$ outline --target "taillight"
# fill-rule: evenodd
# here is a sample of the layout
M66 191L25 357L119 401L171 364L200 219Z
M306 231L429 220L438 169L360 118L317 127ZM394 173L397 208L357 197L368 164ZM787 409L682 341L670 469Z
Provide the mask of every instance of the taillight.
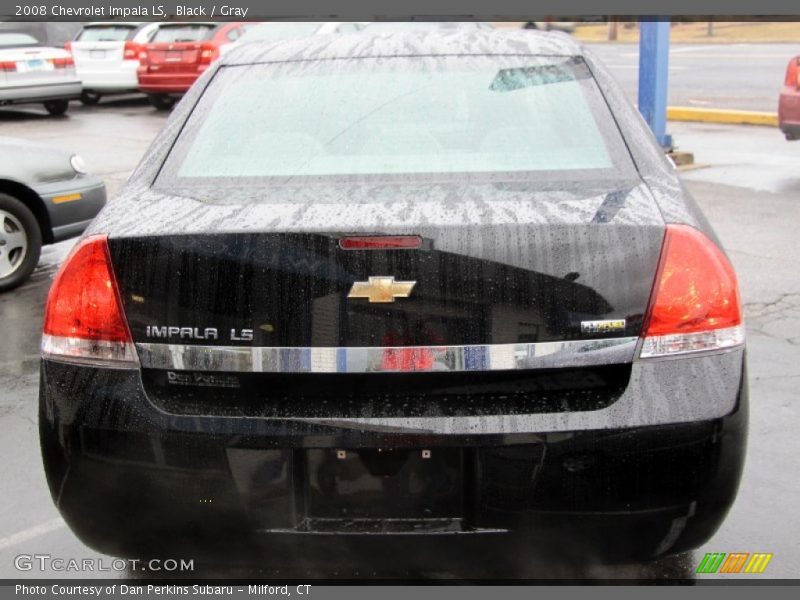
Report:
M800 88L800 56L791 59L787 67L785 83L787 86Z
M668 225L663 244L658 272L645 324L644 339L640 356L644 358L723 349L744 344L744 330L736 275L729 261L716 245L697 229L683 225Z
M50 59L50 61L56 69L70 67L74 66L74 61L71 55L67 57Z
M0 72L15 72L17 68L15 61L0 61Z
M140 56L140 51L141 47L138 43L130 41L125 41L123 49L123 60L138 60Z
M219 47L215 44L211 42L203 42L200 47L199 63L202 65L210 65L215 59L219 57Z
M138 57L139 58L140 66L147 66L148 58L148 53L145 48L141 48L139 52Z
M87 237L73 250L59 271L50 289L45 310L42 344L42 355L46 358L88 364L119 367L126 366L136 366L138 362L127 323L124 316L117 286L110 260L106 235Z

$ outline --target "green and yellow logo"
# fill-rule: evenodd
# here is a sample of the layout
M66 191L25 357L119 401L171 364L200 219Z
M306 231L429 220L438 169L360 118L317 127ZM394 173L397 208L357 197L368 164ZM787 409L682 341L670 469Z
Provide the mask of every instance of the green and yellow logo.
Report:
M771 553L706 553L704 557L697 568L696 573L710 574L721 573L763 573L774 555Z

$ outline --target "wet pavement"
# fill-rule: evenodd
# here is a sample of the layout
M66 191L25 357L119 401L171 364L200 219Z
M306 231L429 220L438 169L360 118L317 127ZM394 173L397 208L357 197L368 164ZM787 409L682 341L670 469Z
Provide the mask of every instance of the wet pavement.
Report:
M668 104L698 108L717 108L777 112L778 95L783 85L787 65L790 59L800 51L797 44L768 43L764 44L737 43L733 44L673 44L670 49L668 79ZM638 44L587 44L610 70L633 102L637 101L638 69Z
M667 579L691 577L704 552L770 552L775 555L763 577L794 577L800 560L800 523L793 517L800 502L800 463L794 459L800 447L793 425L798 422L800 373L800 281L796 267L800 213L800 143L786 143L776 129L682 123L669 125L678 145L695 153L697 161L708 166L684 172L684 179L715 228L738 270L746 310L751 398L751 429L748 457L739 498L722 528L705 547L693 553L653 563L606 567L586 565L520 565L514 575L522 577ZM36 571L16 570L13 559L21 554L44 554L67 558L102 558L82 545L62 522L48 494L40 461L37 434L38 344L45 298L53 273L74 242L69 241L45 249L32 279L18 290L0 296L0 320L3 342L0 346L0 449L3 486L0 490L0 577L10 578L43 576ZM167 117L138 99L106 102L89 109L74 103L67 118L51 119L31 111L0 110L0 135L39 140L82 153L91 171L105 178L113 197ZM292 575L326 577L450 577L462 574L434 567L427 573L375 573L354 566L347 569L307 573L305 568ZM279 577L288 573L265 570L245 571L207 567L195 574L216 577L231 575ZM121 571L86 573L47 571L44 576L148 576L144 573ZM475 570L470 577L479 578L487 575Z

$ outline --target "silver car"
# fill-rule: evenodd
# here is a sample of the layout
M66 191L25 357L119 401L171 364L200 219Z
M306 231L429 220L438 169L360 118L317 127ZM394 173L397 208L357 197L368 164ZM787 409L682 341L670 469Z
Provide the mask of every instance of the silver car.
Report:
M105 204L106 190L103 181L87 173L82 160L79 156L62 150L20 139L0 137L0 209L0 292L9 290L22 284L30 275L37 263L42 245L55 243L81 234L89 223Z
M18 104L42 103L47 111L52 115L61 115L66 112L70 99L78 98L81 94L82 84L76 73L72 56L64 49L41 45L33 36L24 32L0 31L0 106Z

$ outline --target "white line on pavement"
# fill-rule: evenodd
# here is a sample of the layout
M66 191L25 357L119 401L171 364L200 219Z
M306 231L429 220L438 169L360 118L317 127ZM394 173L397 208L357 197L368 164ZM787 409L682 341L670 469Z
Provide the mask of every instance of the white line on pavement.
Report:
M58 517L50 521L45 522L30 528L0 539L0 550L13 546L46 534L66 526L62 518Z

